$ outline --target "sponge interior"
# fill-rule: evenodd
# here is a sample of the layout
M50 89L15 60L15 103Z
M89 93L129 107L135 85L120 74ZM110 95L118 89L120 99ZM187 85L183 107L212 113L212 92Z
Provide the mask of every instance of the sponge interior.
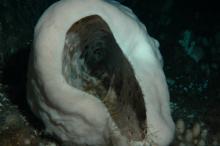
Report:
M121 50L113 36L113 35L109 27L101 17L97 15L93 15L81 19L72 25L72 26L68 31L66 35L63 57L63 74L67 82L72 86L93 95L102 101L108 110L111 116L123 135L131 140L143 140L147 131L148 130L143 128L146 127L146 110L143 95L140 87L135 77L133 67Z

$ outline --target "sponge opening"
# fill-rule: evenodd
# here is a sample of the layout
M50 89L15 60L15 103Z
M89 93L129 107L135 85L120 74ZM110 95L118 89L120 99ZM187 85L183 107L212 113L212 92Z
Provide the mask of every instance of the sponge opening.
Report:
M131 141L142 141L146 136L147 131L146 120L146 111L144 99L142 91L135 76L135 72L131 64L118 45L107 23L98 15L92 15L81 19L73 24L66 34L62 60L62 73L68 84L76 88L91 94L102 101L105 106L108 110L117 127L121 130L121 134Z

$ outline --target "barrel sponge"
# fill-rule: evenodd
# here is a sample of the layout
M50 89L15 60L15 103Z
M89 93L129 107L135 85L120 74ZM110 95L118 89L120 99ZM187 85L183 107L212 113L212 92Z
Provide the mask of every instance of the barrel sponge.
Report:
M118 146L137 145L167 145L172 141L175 129L175 125L171 117L171 113L169 103L169 93L164 74L162 69L163 65L163 60L159 50L159 45L158 41L149 36L145 27L133 13L130 9L115 1L91 0L62 0L55 3L46 10L39 20L35 28L34 38L29 59L28 71L27 94L27 99L30 107L34 114L41 119L44 123L48 132L56 134L62 141L68 145L114 145Z

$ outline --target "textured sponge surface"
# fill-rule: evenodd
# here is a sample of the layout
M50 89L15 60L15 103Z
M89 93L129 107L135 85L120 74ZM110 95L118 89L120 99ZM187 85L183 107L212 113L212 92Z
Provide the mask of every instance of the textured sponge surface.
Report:
M149 145L153 144L164 145L168 145L172 140L174 133L174 124L171 117L169 103L169 94L164 74L162 69L163 63L162 57L158 48L159 44L157 41L149 36L144 25L138 19L129 8L123 6L119 3L115 1L89 0L62 0L55 3L45 11L36 25L32 50L30 55L28 71L27 96L28 102L33 112L45 123L46 129L49 133L54 133L69 145L118 145L122 146L133 145Z

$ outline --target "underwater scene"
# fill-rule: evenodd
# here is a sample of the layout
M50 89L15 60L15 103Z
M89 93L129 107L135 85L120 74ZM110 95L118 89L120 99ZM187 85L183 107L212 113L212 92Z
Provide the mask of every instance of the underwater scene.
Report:
M0 0L0 146L82 146L86 145L97 146L131 146L220 146L220 12L218 0L211 1L185 0L63 0ZM73 3L73 10L62 12ZM61 36L62 32L61 28L66 29L65 34ZM73 95L75 100L71 100L68 95ZM152 130L154 126L162 129ZM142 50L147 47L147 54ZM59 52L58 46L63 44ZM69 13L73 13L70 19ZM56 39L56 35L61 37Z

